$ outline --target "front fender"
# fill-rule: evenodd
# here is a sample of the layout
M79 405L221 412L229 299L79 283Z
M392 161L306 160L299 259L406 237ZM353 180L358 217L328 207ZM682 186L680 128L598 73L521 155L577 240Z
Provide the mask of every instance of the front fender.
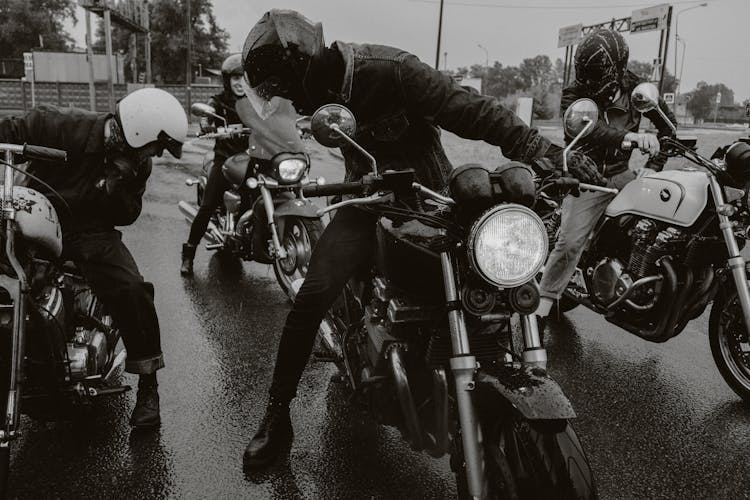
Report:
M500 363L496 363L488 366L483 365L476 375L476 389L483 397L487 397L491 401L495 398L503 400L509 403L527 419L531 420L546 419L571 419L576 417L571 403L558 384L547 374L546 370L535 366L515 364L511 366Z
M318 207L308 200L304 199L292 199L290 200L286 200L275 208L274 216L277 222L279 218L290 216L296 216L306 218L319 218L318 211Z

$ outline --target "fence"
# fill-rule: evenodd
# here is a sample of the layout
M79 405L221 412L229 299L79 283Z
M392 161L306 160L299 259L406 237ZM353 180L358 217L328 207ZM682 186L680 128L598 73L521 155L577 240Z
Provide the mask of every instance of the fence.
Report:
M35 82L35 104L51 104L64 107L71 106L90 110L89 87L87 83L41 82ZM18 80L0 80L0 110L23 112L30 109L32 105L31 83ZM220 92L223 87L214 85L191 85L189 95L186 85L158 85L157 87L172 93L182 104L189 116L189 106L194 102L207 102L211 96ZM109 111L108 88L107 83L96 83L95 88L95 98L96 110L103 112ZM115 84L114 87L115 101L127 94L127 84Z

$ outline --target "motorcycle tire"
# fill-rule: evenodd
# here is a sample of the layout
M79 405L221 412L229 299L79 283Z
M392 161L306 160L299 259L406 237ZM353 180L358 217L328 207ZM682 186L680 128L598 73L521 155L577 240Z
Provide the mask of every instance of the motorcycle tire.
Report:
M709 339L711 351L718 370L730 388L742 398L746 403L750 402L750 353L742 351L741 344L750 342L750 336L745 326L740 303L736 291L732 289L719 294L714 301L709 318Z
M547 500L589 500L597 498L597 490L590 465L575 431L567 420L531 421L514 411L503 418L497 418L490 422L483 418L485 474L487 499ZM465 472L462 467L457 475L459 499L470 498L466 487Z
M305 218L292 216L287 218L284 227L284 234L281 238L281 246L287 250L289 256L285 259L275 259L273 266L277 281L283 291L292 302L297 292L293 288L293 283L300 279L304 279L312 252L324 229L322 222L318 219ZM299 249L302 249L302 263L298 262L300 255Z

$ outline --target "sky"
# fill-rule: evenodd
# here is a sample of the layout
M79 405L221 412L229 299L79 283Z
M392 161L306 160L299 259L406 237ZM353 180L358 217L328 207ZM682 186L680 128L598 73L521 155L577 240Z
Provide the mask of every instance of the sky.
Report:
M485 63L486 55L491 63L498 61L505 65L517 65L525 58L545 53L553 59L564 58L565 50L557 47L558 32L561 27L581 23L587 25L629 16L633 10L656 5L660 1L626 0L445 0L440 60L440 67L454 68ZM327 44L336 40L392 45L414 53L425 62L435 65L439 6L439 0L274 0L213 0L217 23L230 34L230 51L240 51L247 31L270 8L288 8L297 10L313 21L322 21ZM699 81L725 84L734 90L736 103L750 98L750 0L673 0L674 12L678 14L679 34L686 47L680 92L693 89ZM658 56L659 32L624 34L630 46L631 59L651 62ZM79 8L78 25L68 27L79 46L83 46L85 32L83 11ZM669 70L675 74L674 23L667 58ZM678 75L682 53L681 43L678 58ZM706 2L706 7L695 7Z

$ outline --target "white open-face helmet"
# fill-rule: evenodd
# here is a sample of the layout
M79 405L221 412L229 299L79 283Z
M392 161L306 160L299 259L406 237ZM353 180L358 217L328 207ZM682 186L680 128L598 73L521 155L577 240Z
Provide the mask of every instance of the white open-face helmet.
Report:
M140 149L155 142L160 144L176 158L180 158L182 154L182 144L186 141L188 126L188 120L182 105L174 96L163 90L155 88L142 88L131 93L118 102L116 110L116 117L122 129L127 144L134 149Z

